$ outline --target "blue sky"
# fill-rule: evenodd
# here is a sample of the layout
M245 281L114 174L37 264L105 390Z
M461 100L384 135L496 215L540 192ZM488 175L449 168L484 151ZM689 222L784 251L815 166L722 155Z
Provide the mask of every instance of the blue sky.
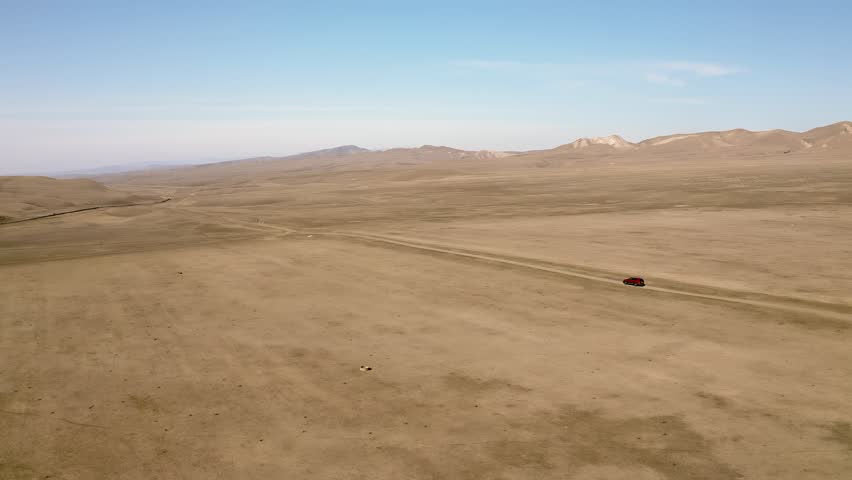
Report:
M581 137L618 133L633 141L661 134L735 128L801 130L852 118L852 2L722 2L438 2L188 2L0 1L0 174L52 171L144 161L206 161L264 155L281 155L345 144L374 148L439 144L471 149L545 149Z

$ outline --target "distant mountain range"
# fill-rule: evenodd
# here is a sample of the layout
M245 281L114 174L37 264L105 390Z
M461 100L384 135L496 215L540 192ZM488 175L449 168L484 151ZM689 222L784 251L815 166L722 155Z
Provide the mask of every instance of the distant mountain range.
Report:
M136 162L124 164L90 168L88 169L82 169L60 172L49 174L55 178L66 178L89 177L138 171L143 171L174 168L186 165L185 163L177 162L155 162L150 161L146 162Z
M346 145L337 147L307 152L281 157L266 156L217 162L192 165L190 167L201 168L216 165L231 165L241 163L254 163L271 161L294 160L322 157L326 157L333 158L371 152L370 150L353 145Z
M415 148L394 148L380 151L367 149L353 145L347 145L280 157L268 156L192 165L160 162L145 162L72 171L54 176L65 177L87 177L108 179L117 175L136 174L155 171L189 173L211 172L227 167L231 172L235 166L248 171L253 169L266 168L281 163L289 165L312 159L320 159L333 162L351 157L364 158L371 164L398 163L466 159L487 160L519 155L548 154L573 156L629 155L633 152L658 153L711 153L715 151L750 154L763 153L788 153L826 149L848 148L852 153L852 122L844 121L800 133L783 130L751 131L740 129L694 133L676 134L651 138L635 143L630 142L618 135L579 138L570 143L550 149L524 152L508 152L484 150L470 151L443 146L425 145Z
M616 135L603 137L581 138L569 144L558 147L556 150L586 150L602 153L608 153L637 149L667 151L684 150L717 150L735 149L743 151L762 151L768 153L788 153L816 148L852 148L852 122L840 122L800 133L783 130L753 131L742 129L671 135L651 138L637 143L631 143Z

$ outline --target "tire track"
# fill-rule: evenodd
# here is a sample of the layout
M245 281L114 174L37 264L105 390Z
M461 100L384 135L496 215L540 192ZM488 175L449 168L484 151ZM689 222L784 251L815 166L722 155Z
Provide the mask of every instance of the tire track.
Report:
M339 232L324 233L320 232L311 232L314 234L347 237L402 246L417 249L504 264L584 279L608 284L623 285L621 280L571 270L564 267L557 268L537 264L530 261L521 261L483 253L455 249L448 247L396 239L370 234ZM641 289L676 295L749 305L758 307L780 309L805 314L822 316L852 324L852 315L820 308L795 305L779 302L755 300L728 296L707 294L670 288L650 286L646 286Z
M260 228L281 232L286 235L295 234L349 238L365 241L400 246L425 251L485 261L551 273L578 278L613 285L623 285L621 280L571 269L570 266L561 265L557 267L540 264L533 260L509 258L498 255L405 239L401 239L359 232L309 230L302 231L279 225L265 223L261 221L251 222L220 215L204 212L205 215L213 216L253 230ZM852 314L831 310L830 306L843 310L845 306L829 304L825 307L797 305L783 301L760 300L702 293L681 289L652 286L646 286L641 289L668 294L782 310L807 315L814 315L842 322L846 326L852 325Z

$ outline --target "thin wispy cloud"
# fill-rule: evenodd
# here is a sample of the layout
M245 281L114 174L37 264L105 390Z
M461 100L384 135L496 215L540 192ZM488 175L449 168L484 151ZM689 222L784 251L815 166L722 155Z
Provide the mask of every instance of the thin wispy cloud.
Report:
M710 103L709 99L704 98L694 97L657 97L655 98L650 98L649 101L656 103L670 104L691 105L706 105Z
M368 115L373 117L407 115L413 112L417 115L504 114L515 111L505 106L453 105L422 103L356 104L303 104L254 101L246 102L231 100L189 100L185 101L165 101L145 103L107 103L30 107L23 105L6 107L0 106L0 120L37 121L61 118L77 120L107 118L142 119L160 116L171 118L228 118L232 115L253 118L311 118L316 117L331 118L338 116ZM562 88L576 88L581 85L566 81Z
M549 74L562 74L576 77L591 76L599 79L612 78L644 78L647 82L672 87L685 87L690 79L722 77L742 72L740 68L718 63L694 61L623 61L580 63L535 62L501 59L464 59L450 61L449 65L458 68L474 70L525 72L540 72L545 71Z
M740 69L730 66L714 63L683 61L668 61L666 62L660 62L647 66L651 71L646 74L646 80L654 84L678 87L683 87L687 83L683 76L703 78L701 77L721 77L739 73Z
M650 72L646 74L646 80L652 83L669 86L680 87L685 86L685 82L681 79L675 78L663 73Z
M186 102L134 104L117 104L83 105L50 108L46 107L25 109L19 108L10 108L0 109L0 118L5 117L37 115L76 115L99 114L137 114L167 112L194 113L336 113L363 112L392 112L400 110L390 106L378 105L331 105L321 104L315 105L303 104L249 103L231 102L190 101Z
M720 64L710 63L679 61L672 62L663 62L658 65L660 69L672 72L683 72L702 77L714 77L730 75L741 71L737 68Z
M575 73L593 73L611 69L612 65L608 65L603 63L571 63L549 62L541 62L521 60L503 59L457 59L447 62L450 66L463 69L478 70L521 70L529 72L546 71L550 72L557 71L561 71Z
M197 103L194 107L203 110L230 112L258 112L281 113L340 113L353 112L386 111L391 110L391 107L376 105L320 105L278 104L271 103L267 104L215 103ZM179 105L163 105L162 108L166 109L173 108L183 108Z
M472 59L465 60L456 60L450 61L450 65L457 67L473 69L484 69L489 70L508 69L526 67L541 66L542 64L529 63L509 60L494 60Z

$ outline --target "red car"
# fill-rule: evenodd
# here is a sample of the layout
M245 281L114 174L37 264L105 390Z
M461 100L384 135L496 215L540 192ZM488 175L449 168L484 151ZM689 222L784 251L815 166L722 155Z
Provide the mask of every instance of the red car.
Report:
M645 283L643 279L639 277L629 277L629 278L622 280L625 285L641 287L645 286Z

